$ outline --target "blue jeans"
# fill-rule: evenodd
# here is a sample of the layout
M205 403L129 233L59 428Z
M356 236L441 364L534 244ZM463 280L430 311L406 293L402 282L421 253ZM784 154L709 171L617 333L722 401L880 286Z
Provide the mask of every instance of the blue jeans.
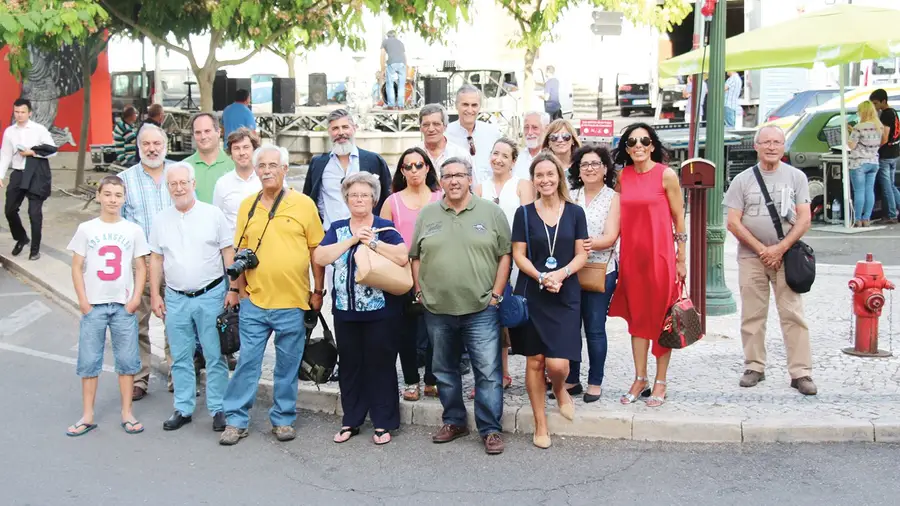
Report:
M887 218L897 218L898 206L900 203L900 192L895 185L895 177L898 159L898 158L891 159L879 159L879 168L877 178L878 183L882 190L884 197L884 206Z
M298 375L305 344L306 334L303 323L304 310L298 308L278 309L262 309L246 298L241 302L239 330L241 345L237 366L225 392L224 406L228 425L243 429L249 426L249 413L257 394L259 380L261 376L263 357L269 336L274 330L275 336L276 363L274 373L273 405L269 412L272 427L290 426L295 422L298 387Z
M875 184L876 176L879 172L879 165L875 163L865 163L849 171L853 191L854 219L857 221L870 219L874 207L875 199Z
M196 391L197 373L194 369L194 355L198 338L206 364L207 377L206 384L206 397L207 409L210 415L223 411L223 397L228 381L228 368L221 353L218 331L216 327L216 317L223 312L225 295L228 284L224 279L219 285L207 292L196 297L188 297L169 288L165 291L166 317L166 326L173 363L171 368L174 386L174 408L184 416L191 416L196 406Z
M725 106L724 113L725 128L735 128L736 124L737 111L734 109Z
M387 107L393 107L397 106L402 108L404 107L406 76L406 65L402 63L395 63L387 66L385 72ZM394 85L397 82L397 90L395 94Z
M467 413L463 398L460 370L460 361L464 345L468 349L475 380L475 398L474 402L476 425L481 436L501 432L501 421L503 406L501 345L499 314L497 306L490 306L480 312L459 316L435 314L425 311L425 320L434 348L432 367L437 380L438 392L443 408L443 423L467 427Z
M125 311L124 305L116 303L92 305L92 311L81 317L76 370L77 375L83 378L97 378L102 370L104 350L106 338L106 329L110 328L110 340L113 349L116 373L120 375L135 375L141 370L141 364L138 343L137 315Z
M601 386L604 378L605 363L607 355L608 345L606 330L607 315L611 300L616 287L618 272L614 271L606 274L606 284L604 293L596 292L582 291L581 310L587 345L589 362L588 385ZM570 384L580 384L580 362L570 361L570 372L566 382Z

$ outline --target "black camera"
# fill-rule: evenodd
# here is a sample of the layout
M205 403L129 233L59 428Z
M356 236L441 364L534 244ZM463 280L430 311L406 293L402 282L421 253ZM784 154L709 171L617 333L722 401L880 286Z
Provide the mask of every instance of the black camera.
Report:
M237 251L234 255L234 263L226 268L226 272L232 280L236 280L239 276L247 270L256 268L259 264L259 260L254 251L246 248Z

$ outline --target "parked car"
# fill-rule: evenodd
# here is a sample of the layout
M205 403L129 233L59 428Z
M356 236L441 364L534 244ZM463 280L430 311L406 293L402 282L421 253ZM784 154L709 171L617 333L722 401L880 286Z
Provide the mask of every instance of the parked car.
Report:
M616 103L619 107L621 116L626 117L630 116L632 112L645 112L651 114L655 113L650 98L650 83L639 78L635 78L627 75L617 75L617 86Z
M760 126L767 125L775 125L785 129L789 128L808 108L815 107L823 105L831 99L839 95L840 89L817 89L797 92L792 97L770 112Z

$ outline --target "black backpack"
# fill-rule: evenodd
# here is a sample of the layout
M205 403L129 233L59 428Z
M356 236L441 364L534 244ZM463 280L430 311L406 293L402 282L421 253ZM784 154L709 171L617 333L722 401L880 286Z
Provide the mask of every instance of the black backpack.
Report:
M216 318L216 326L219 334L221 354L228 355L239 351L240 347L239 322L239 306L227 309Z
M320 312L317 312L318 318L322 325L324 332L323 338L312 338L314 326L307 327L304 351L299 370L299 379L306 381L313 381L317 385L328 382L337 365L338 353L335 340L331 331Z

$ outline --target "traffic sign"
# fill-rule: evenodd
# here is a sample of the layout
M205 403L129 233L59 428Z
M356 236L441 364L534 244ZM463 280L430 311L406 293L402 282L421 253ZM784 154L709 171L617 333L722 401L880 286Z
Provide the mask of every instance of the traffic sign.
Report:
M613 120L594 119L581 119L580 124L581 141L586 144L598 144L607 146L611 146L614 138L615 129Z

